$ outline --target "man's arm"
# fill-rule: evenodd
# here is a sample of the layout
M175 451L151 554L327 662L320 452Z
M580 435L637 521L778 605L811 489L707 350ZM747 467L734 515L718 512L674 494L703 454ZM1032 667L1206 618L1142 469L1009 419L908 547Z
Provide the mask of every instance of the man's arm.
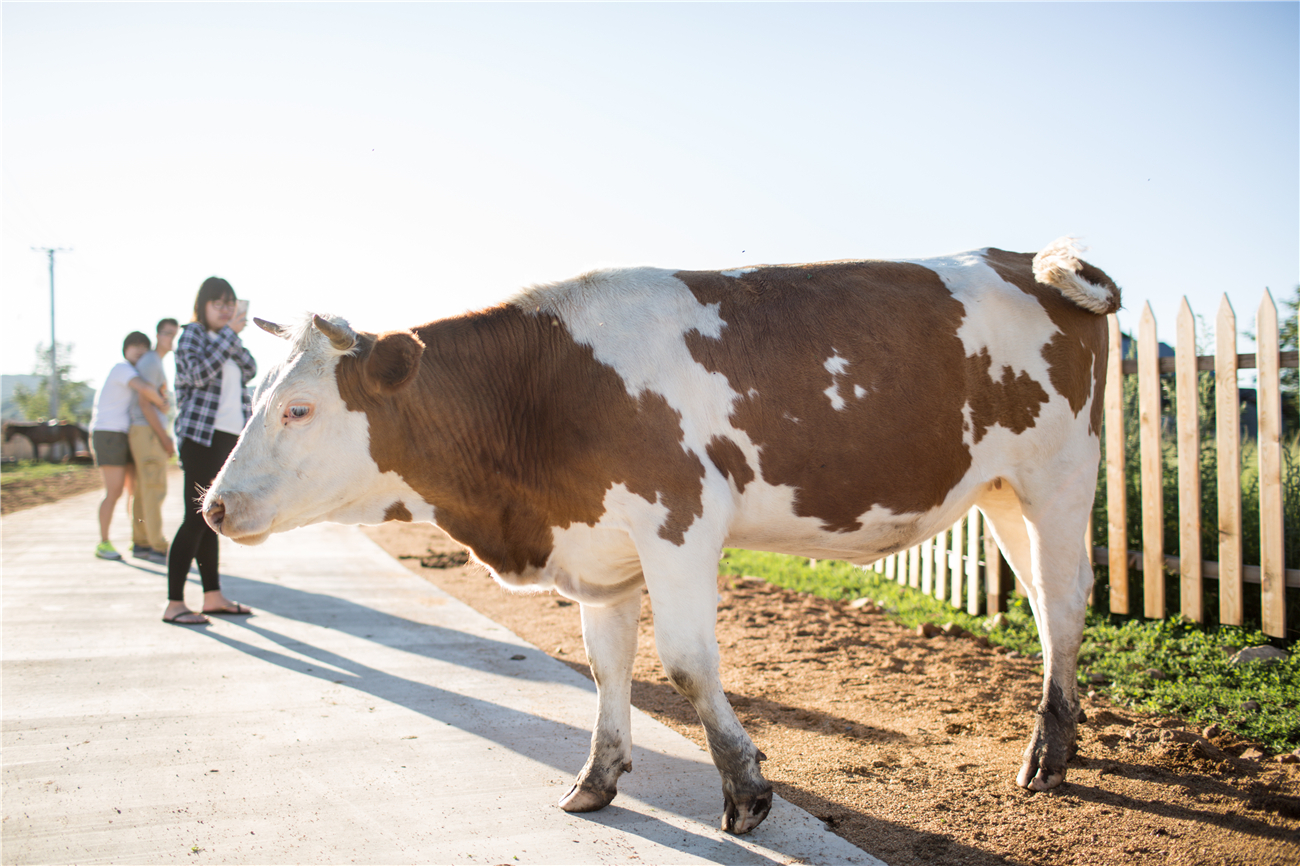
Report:
M144 406L146 400L153 405L162 408L167 408L167 400L160 394L159 390L142 378L138 377L134 377L128 383L129 387L136 391L141 401L141 405Z
M148 424L169 457L175 454L174 442L168 433L162 420L160 411L150 403L142 391L137 397L143 414Z

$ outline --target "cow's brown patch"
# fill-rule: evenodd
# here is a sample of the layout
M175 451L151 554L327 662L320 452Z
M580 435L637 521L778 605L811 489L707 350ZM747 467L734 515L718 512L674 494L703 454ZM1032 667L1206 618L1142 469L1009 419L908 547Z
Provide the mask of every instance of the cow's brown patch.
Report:
M435 509L438 524L497 572L518 574L545 564L553 548L552 528L596 523L604 512L604 496L616 483L668 511L658 535L679 546L692 522L701 515L704 467L698 456L683 449L680 416L661 395L645 392L633 398L613 369L595 360L591 348L575 342L562 323L506 305L425 325L413 330L424 347L408 385L387 397L380 386L404 379L397 352L374 356L375 335L361 334L356 354L340 359L337 369L338 388L348 409L368 413L371 453L381 472L395 471ZM416 342L401 338L395 345L404 352ZM370 370L370 358L378 356L379 370Z
M411 522L413 518L412 514L401 500L395 502L386 509L384 516L384 522L392 521Z
M706 454L721 473L735 484L738 492L743 492L747 484L754 480L755 472L749 465L740 447L730 438L714 436L706 447Z
M992 360L986 346L979 354L967 357L967 381L982 384L986 378L991 386L973 389L970 395L971 421L974 443L980 442L991 425L998 424L1018 434L1032 426L1042 404L1048 402L1049 397L1040 384L1023 371L1017 375L1012 367L1003 365L999 379L991 375Z
M759 447L761 476L767 483L793 487L797 515L820 519L827 530L845 532L861 528L860 517L876 504L898 513L920 513L938 506L971 467L971 456L963 440L963 407L970 402L976 437L996 423L1018 433L1032 426L1046 395L1039 383L1008 369L992 371L987 354L968 357L957 333L967 312L936 273L920 265L872 261L761 268L733 279L714 272L678 272L701 303L717 304L726 326L718 340L693 332L686 339L693 357L708 370L723 373L738 394L730 420ZM843 407L837 410L826 392L834 380ZM836 375L824 366L835 355L845 361Z
M1076 417L1092 397L1089 430L1096 435L1101 429L1108 345L1107 325L1104 317L1087 311L1070 301L1057 288L1035 281L1032 271L1033 255L990 248L985 255L986 262L1005 280L1036 299L1059 331L1042 350L1053 388L1066 399ZM1090 264L1084 263L1080 276L1095 284L1111 287L1118 298L1118 289L1108 276Z

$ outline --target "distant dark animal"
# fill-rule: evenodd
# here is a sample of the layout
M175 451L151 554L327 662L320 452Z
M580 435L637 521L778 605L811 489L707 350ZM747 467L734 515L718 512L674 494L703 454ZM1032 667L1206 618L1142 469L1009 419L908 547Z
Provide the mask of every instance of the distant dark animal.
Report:
M62 442L67 444L70 456L77 454L79 441L89 444L89 432L75 424L64 422L53 423L47 422L11 422L5 426L4 441L8 442L16 435L22 435L30 441L33 447L33 459L39 459L41 445L53 446L55 443ZM53 453L52 447L47 453L47 457Z

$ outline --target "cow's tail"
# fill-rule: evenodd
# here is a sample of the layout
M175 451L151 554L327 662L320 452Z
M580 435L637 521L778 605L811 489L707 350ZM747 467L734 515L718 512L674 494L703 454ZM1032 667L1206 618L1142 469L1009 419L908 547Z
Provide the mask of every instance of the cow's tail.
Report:
M1084 249L1073 237L1062 237L1036 254L1033 260L1033 275L1038 282L1055 287L1074 303L1091 312L1101 315L1117 312L1121 305L1121 293L1119 287L1102 271L1079 258Z

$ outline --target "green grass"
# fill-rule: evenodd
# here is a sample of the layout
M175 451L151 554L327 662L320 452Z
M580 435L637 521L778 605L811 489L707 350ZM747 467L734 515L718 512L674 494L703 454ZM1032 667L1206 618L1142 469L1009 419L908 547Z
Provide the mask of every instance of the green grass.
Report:
M1262 632L1230 627L1204 629L1181 618L1147 621L1116 617L1106 612L1089 611L1078 665L1081 685L1106 694L1117 703L1148 712L1178 716L1198 726L1215 723L1277 753L1300 747L1300 659L1293 651L1287 660L1269 665L1252 664L1236 669L1228 663L1231 653L1242 647L1266 644L1270 641ZM972 615L869 571L838 561L820 561L811 568L807 559L741 550L729 550L719 566L723 574L754 576L779 586L831 599L871 598L885 609L890 618L910 628L925 622L941 624L951 621L998 644L1031 656L1040 649L1037 631L1027 601L1012 596L1000 628L992 629L988 618ZM1098 686L1091 683L1088 674L1100 674L1107 680ZM1259 702L1259 711L1242 710L1246 701ZM1158 668L1167 679L1154 679L1147 672Z
M0 464L0 483L15 481L38 480L68 473L85 472L89 467L81 465L72 465L31 460L20 460L15 463L8 463Z

